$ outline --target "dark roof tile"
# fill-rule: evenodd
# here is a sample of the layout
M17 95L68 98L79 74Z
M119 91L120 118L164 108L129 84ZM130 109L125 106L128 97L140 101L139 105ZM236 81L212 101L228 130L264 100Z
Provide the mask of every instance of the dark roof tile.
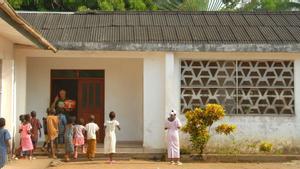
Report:
M177 34L175 30L175 27L171 27L167 26L168 27L161 27L162 29L162 33L164 41L177 41L178 37L177 39Z
M136 42L147 42L149 40L148 35L148 31L147 27L142 27L138 26L140 27L134 27L134 38Z
M200 42L207 42L207 39L202 27L190 26L192 27L189 27L193 41Z
M252 26L250 27L244 27L244 28L249 36L252 42L254 42L261 43L266 42L266 41L263 34L260 31L258 27L254 27Z
M127 25L134 26L139 26L140 24L140 19L139 15L132 14L130 15L126 15L126 21Z
M220 15L217 15L219 19L219 20L223 26L224 25L233 26L234 24L233 20L232 19L229 15L224 15L218 14Z
M212 26L220 25L220 22L217 16L218 15L205 15L205 18L209 26L210 25L214 25Z
M259 29L267 41L271 42L275 42L277 43L281 41L279 37L278 37L272 28L273 27L259 27Z
M140 24L143 25L148 26L149 25L153 25L153 21L152 16L153 15L147 14L143 15L139 15L140 19Z
M243 15L234 14L230 14L231 17L234 23L234 24L239 26L244 25L245 26L249 24L247 22Z
M47 39L52 42L88 42L121 43L188 43L192 44L215 43L244 43L261 44L265 43L269 44L276 43L300 43L300 12L260 13L238 12L234 13L230 12L135 12L129 11L127 12L110 12L88 13L84 14L80 13L18 13L28 22L36 28Z
M192 17L194 25L209 25L207 23L204 15L192 15Z
M161 27L157 26L151 26L153 27L148 27L148 31L149 41L152 42L162 42L164 41L162 33Z
M275 26L276 24L269 15L262 14L258 14L257 16L259 20L260 20L263 25L268 26Z
M180 23L183 27L184 26L194 25L191 15L186 15L188 14L184 15L180 15L178 16L179 18Z
M207 38L208 42L213 43L221 43L223 41L218 32L217 27L213 26L205 26L207 27L203 27L203 30Z
M244 17L249 25L254 26L261 26L262 24L256 15L250 14L245 14Z

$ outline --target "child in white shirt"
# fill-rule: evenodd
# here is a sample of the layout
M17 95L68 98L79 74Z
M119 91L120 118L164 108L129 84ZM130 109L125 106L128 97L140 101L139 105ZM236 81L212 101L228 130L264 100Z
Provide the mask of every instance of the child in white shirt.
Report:
M95 156L97 140L96 142L96 134L99 130L99 129L98 125L93 121L95 121L95 117L96 116L92 115L90 117L90 121L87 125L86 123L85 129L87 134L87 157L91 162Z

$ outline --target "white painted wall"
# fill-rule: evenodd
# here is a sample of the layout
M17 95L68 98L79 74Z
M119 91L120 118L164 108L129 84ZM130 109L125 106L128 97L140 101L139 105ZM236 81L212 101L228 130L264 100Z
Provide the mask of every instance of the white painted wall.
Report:
M165 61L163 56L149 56L144 58L144 147L150 149L156 149L165 148L164 135L165 105L165 64L164 66Z
M143 63L143 59L125 58L116 58L112 59L104 58L57 58L59 57L51 58L41 58L33 57L35 58L27 57L27 79L26 112L29 112L33 110L37 111L39 120L45 115L44 112L49 105L50 99L50 69L105 69L105 119L108 119L108 113L113 110L117 113L117 119L120 122L122 130L116 134L118 141L143 141Z
M13 58L14 52L14 47L12 42L0 36L0 57L2 64L0 68L2 68L1 73L1 87L0 91L1 103L0 109L1 108L0 112L0 116L5 118L6 120L6 128L12 133L14 125L14 106L13 102L14 98L13 96L14 90L14 56Z
M291 150L292 148L296 148L300 149L300 83L300 78L296 78L300 76L300 56L296 53L208 53L202 53L177 53L175 56L175 64L177 72L175 74L175 86L174 95L177 99L177 111L179 111L180 103L180 59L188 59L207 60L216 59L216 60L233 59L248 60L285 59L295 60L294 72L295 80L295 116L254 116L256 115L246 116L241 115L233 116L226 116L225 119L219 122L220 123L224 122L237 125L237 131L234 135L234 138L237 144L233 144L233 138L220 136L213 132L212 133L212 137L208 145L208 151L220 151L218 150L226 151L226 147L235 147L239 149L243 152L249 152L249 148L246 147L261 141L267 141L273 143L276 149L282 149ZM187 145L188 143L187 135L183 134L181 135L183 145ZM183 114L180 117L183 122L185 122L185 118Z

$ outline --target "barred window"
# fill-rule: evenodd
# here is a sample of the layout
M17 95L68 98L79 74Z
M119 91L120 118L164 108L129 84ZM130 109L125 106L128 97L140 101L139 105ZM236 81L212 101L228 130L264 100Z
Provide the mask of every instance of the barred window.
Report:
M181 63L181 112L183 113L196 107L202 107L206 104L211 103L216 103L221 104L225 107L227 114L265 115L266 114L276 115L289 114L294 114L294 62L286 60L278 61L244 61L234 60L226 61L182 60Z

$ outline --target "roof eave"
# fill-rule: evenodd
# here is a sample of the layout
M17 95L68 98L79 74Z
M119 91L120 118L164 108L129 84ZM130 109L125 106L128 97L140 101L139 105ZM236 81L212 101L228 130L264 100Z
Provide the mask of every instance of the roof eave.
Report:
M272 44L263 43L259 44L243 43L227 43L229 44L223 43L201 43L197 44L193 43L178 43L174 42L164 43L155 43L157 42L149 43L121 43L117 42L113 43L109 42L52 42L61 50L92 50L115 51L163 51L186 52L300 52L300 43Z
M4 0L0 0L0 9L2 9L5 14L14 22L28 33L33 38L27 38L34 42L37 46L41 46L46 49L51 50L54 52L57 52L57 49L48 41L36 30L21 17L17 14L13 8ZM25 36L27 37L29 35L25 35L16 28L17 30ZM10 24L13 26L10 22L9 24ZM33 40L34 39L36 40Z

